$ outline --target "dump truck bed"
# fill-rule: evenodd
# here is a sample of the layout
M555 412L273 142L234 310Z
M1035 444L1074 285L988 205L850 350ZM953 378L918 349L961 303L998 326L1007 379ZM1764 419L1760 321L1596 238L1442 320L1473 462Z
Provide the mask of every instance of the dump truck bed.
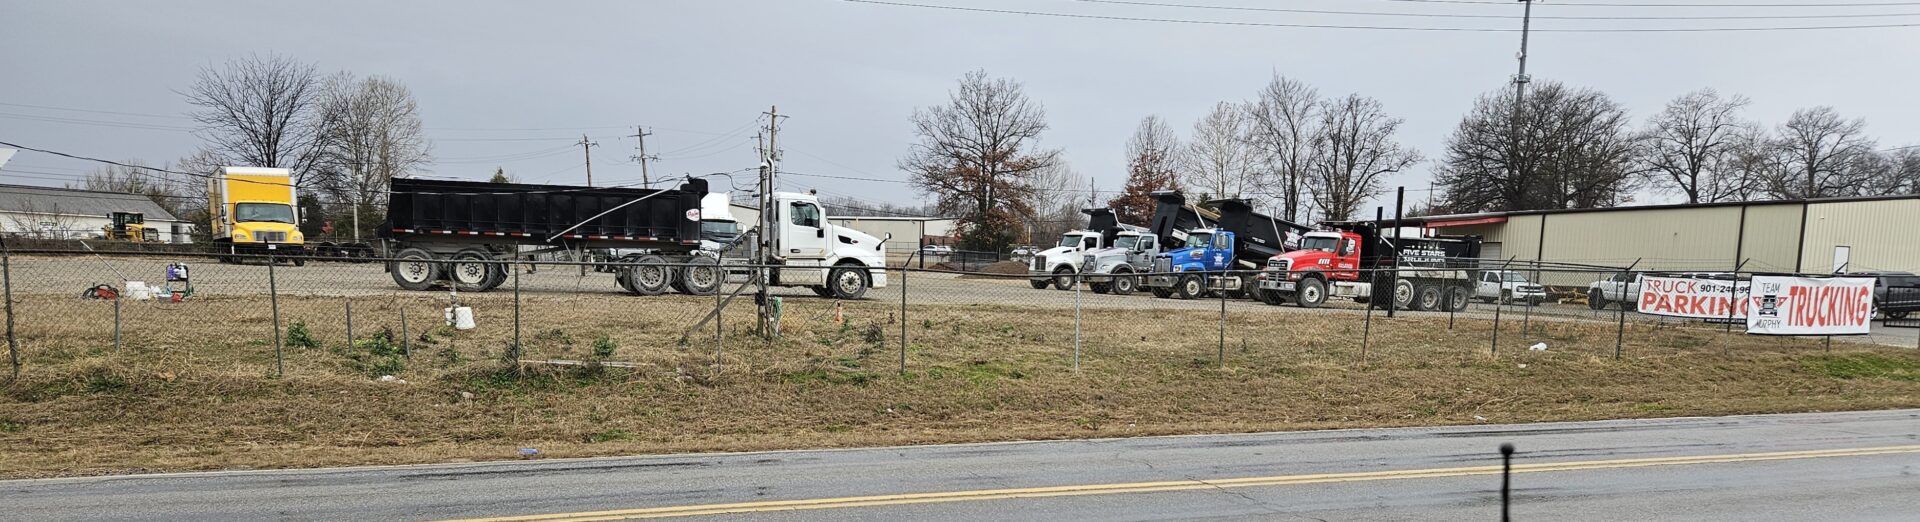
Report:
M548 244L585 242L613 246L645 245L681 248L699 245L701 199L708 193L706 180L692 179L674 189L601 188L568 186L397 178L391 181L391 197L383 236L406 240L437 238L493 243Z

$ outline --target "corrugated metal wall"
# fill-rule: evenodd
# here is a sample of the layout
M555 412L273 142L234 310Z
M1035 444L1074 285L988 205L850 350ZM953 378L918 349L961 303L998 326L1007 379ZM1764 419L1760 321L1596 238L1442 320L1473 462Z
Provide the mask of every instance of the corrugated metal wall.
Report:
M1740 207L1703 207L1649 210L1551 214L1546 216L1546 238L1545 261L1624 267L1639 261L1638 267L1652 270L1730 271L1734 264Z
M1764 271L1793 272L1800 247L1799 227L1803 206L1794 204L1748 206L1744 231L1744 242L1741 246L1741 257L1747 261L1742 271Z
M1824 273L1833 271L1833 252L1835 245L1851 246L1850 271L1903 271L1920 273L1920 217L1920 200L1896 200L1809 204L1804 246L1801 250L1803 272Z

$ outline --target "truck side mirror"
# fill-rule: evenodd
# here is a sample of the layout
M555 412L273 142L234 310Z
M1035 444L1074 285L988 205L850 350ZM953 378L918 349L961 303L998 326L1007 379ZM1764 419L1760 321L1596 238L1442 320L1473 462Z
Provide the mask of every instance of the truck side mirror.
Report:
M826 237L825 236L825 231L822 227L822 229L816 229L816 233L817 237L822 238Z

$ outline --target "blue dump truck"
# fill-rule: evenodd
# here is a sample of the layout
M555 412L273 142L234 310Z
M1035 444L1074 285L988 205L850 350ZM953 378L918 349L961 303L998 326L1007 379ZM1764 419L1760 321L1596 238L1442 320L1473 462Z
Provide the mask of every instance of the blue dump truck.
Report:
M1153 194L1157 202L1156 213L1148 229L1172 248L1156 256L1144 286L1157 297L1191 299L1222 293L1231 298L1261 297L1254 278L1269 258L1297 247L1298 239L1309 227L1256 212L1245 200L1229 199L1209 201L1204 206L1191 204L1178 191L1160 191Z

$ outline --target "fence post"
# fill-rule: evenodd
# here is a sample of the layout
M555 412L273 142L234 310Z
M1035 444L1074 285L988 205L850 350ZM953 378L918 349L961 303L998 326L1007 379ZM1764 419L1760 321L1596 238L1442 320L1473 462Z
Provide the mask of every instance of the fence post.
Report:
M906 360L909 341L907 319L908 290L907 285L909 266L915 253L910 253L907 261L902 264L900 282L901 297L900 310L901 330L899 360L899 374L906 374Z
M400 345L402 352L404 358L410 360L411 355L410 348L410 335L405 304L404 301L400 306L400 314L401 332Z
M1498 351L1498 337L1502 311L1505 305L1501 301L1497 293L1494 299L1495 311L1494 323L1492 329L1490 347L1490 356L1497 357ZM1500 270L1504 279L1504 273L1517 256L1512 256L1510 259L1503 263ZM1505 285L1504 280L1500 283L1501 287Z
M1225 369L1224 355L1225 351L1226 317L1226 291L1215 292L1219 298L1219 339L1217 361L1220 368ZM1226 278L1232 278L1231 271L1225 272L1221 281L1223 288L1227 280Z
M352 348L355 339L354 330L352 304L351 296L345 299L345 321L347 345Z
M1730 280L1729 299L1729 307L1725 329L1726 332L1730 333L1738 303L1737 300L1738 295L1737 290L1739 279L1739 273L1747 260L1742 260L1735 266Z
M1364 366L1366 362L1370 335L1371 319L1374 309L1381 304L1379 296L1370 294L1369 301L1366 306L1365 318L1363 324L1363 336L1361 350L1361 364ZM1377 283L1379 279L1378 268L1367 280ZM1369 288L1379 288L1378 284L1371 284ZM1389 294L1388 299L1392 298Z
M18 343L16 335L13 302L11 298L10 261L10 252L3 235L0 235L0 286L4 286L4 308L6 327L6 337L10 359L11 371L10 383L17 379L21 369L21 363L18 353Z
M1076 372L1080 369L1080 364L1082 345L1082 293L1083 281L1081 281L1081 273L1085 266L1075 270L1072 276L1074 283L1075 298L1074 335L1074 349L1072 367Z
M1617 319L1616 346L1615 357L1616 361L1622 357L1624 337L1624 318L1626 309L1627 297L1627 290L1631 283L1622 281L1620 286L1621 290L1621 298L1618 304ZM1630 265L1624 273L1631 276L1633 271L1637 266L1641 259L1636 259L1636 261ZM1637 295L1633 300L1637 303ZM1602 294L1604 297L1605 293L1603 288Z
M122 296L116 295L113 301L114 322L113 331L114 351L117 352L121 351L122 345Z
M513 343L511 356L515 365L515 370L519 371L522 354L521 335L521 295L520 272L517 268L510 265L509 268L513 274L514 293L513 318L514 326ZM586 265L581 265L583 271Z
M724 257L716 255L716 268L718 280L715 292L715 306L714 317L716 346L714 356L714 365L717 371L721 363L721 359L724 349L724 331L723 322L724 300L728 293L724 289L730 273L724 268Z
M1523 325L1521 333L1524 341L1526 336L1530 334L1530 319L1533 306L1530 302L1522 299L1521 304L1523 307ZM1541 263L1538 259L1532 262L1534 266L1535 283L1545 287L1540 274ZM1504 275L1502 275L1503 279L1501 283L1502 288L1505 286ZM1507 299L1511 300L1512 296Z
M270 297L272 313L272 325L274 332L274 341L276 360L276 376L284 377L284 361L282 335L278 302L277 285L277 278L275 268L277 263L270 244L267 256L270 288Z

